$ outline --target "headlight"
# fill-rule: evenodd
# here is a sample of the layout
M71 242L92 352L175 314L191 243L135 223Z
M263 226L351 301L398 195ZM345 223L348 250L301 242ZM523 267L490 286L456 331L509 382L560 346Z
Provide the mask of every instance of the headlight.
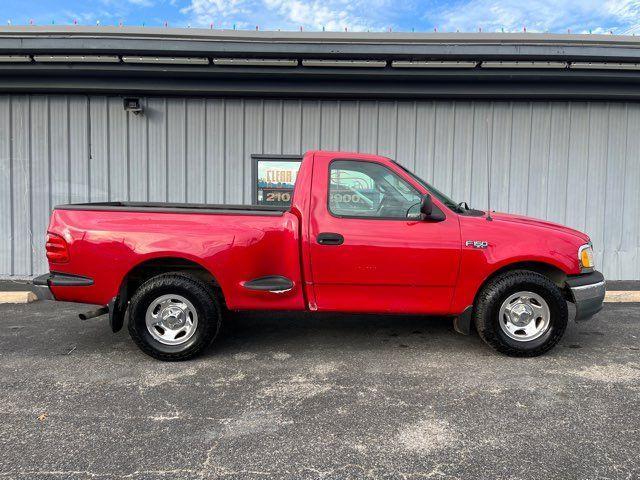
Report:
M589 271L594 269L593 253L593 249L590 243L581 246L578 251L578 257L581 269L584 271Z

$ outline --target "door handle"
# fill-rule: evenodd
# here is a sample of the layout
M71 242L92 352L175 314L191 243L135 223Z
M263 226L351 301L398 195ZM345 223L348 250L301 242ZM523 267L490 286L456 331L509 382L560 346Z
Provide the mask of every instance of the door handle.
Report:
M340 245L344 243L344 238L341 234L335 233L326 232L318 234L317 239L318 244L323 245Z

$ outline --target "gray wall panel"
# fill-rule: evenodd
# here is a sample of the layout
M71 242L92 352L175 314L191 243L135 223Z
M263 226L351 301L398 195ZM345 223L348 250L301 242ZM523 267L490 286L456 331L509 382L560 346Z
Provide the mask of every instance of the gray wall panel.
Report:
M128 174L129 188L128 195L131 201L147 201L149 196L148 189L148 180L147 175L149 170L148 163L148 122L140 115L130 115L128 119L128 128L127 132L128 144ZM148 110L148 102L142 100L141 105Z
M53 205L70 201L132 200L249 203L252 195L251 154L296 154L315 148L352 150L390 155L445 192L484 210L487 205L490 173L491 208L545 218L587 231L594 241L598 263L609 279L640 279L640 159L640 103L567 102L426 101L320 100L143 98L144 115L125 114L120 97L91 96L35 95L31 96L0 96L0 275L29 276L46 270L42 248L49 211Z
M244 133L244 151L249 153L242 160L244 168L243 184L244 196L243 194L244 203L251 203L252 199L252 194L251 190L252 180L251 174L252 170L252 163L251 154L262 153L263 137L262 135L263 131L263 102L260 100L245 100ZM216 141L209 137L208 141Z
M205 141L206 141L205 127L206 121L205 115L206 111L205 105L205 101L201 99L189 99L186 104L187 112L186 120L187 126L186 168L187 194L187 202L194 203L206 203L205 197L206 179L205 175L206 155Z
M465 199L470 202L471 196L471 183L473 152L474 130L475 117L474 108L474 104L470 102L461 102L457 104L455 112L455 122L456 128L454 132L452 176L452 184L451 195L456 199Z
M171 98L167 100L167 201L172 202L186 202L186 190L187 186L186 173L186 130L187 126L186 117L186 100L182 99Z
M359 103L359 117L358 122L359 126L358 149L362 152L376 153L378 150L378 125L379 121L378 112L378 103L371 101L364 101Z
M397 140L397 148L396 157L402 159L402 164L413 171L415 166L415 155L417 127L416 121L417 107L416 102L401 102L398 106L397 125L398 123Z
M336 101L322 101L321 107L320 147L325 150L330 150L334 151L339 149L340 135L340 103Z
M414 171L420 177L428 181L433 181L434 173L435 137L436 128L435 113L435 104L432 102L422 102L417 104L416 109L416 155Z
M509 186L513 131L513 103L506 102L493 104L490 152L490 167L489 165L491 183L487 182L489 192L487 199L490 197L490 204L492 209L500 211L508 211L509 207L509 194L510 190Z
M472 156L471 163L467 167L471 176L471 192L469 197L464 197L469 199L472 205L486 204L488 197L488 185L489 159L491 155L491 143L493 128L493 105L487 102L481 102L474 105Z
M263 132L262 130L263 140L263 151L257 153L282 154L283 120L283 102L276 100L265 100L263 105L264 111Z
M9 274L13 271L12 265L13 247L12 242L13 238L12 221L13 223L12 180L12 134L11 99L7 96L0 96L0 273Z
M89 106L87 97L77 96L70 96L68 99L68 121L67 126L68 130L67 135L69 146L69 176L70 180L69 191L69 201L74 202L85 202L89 200L90 173L89 128Z
M604 231L603 225L605 218L604 210L606 199L605 190L607 183L606 167L608 159L609 121L609 104L590 103L588 154L587 166L589 173L582 189L585 197L585 215L582 230L589 232L599 257L603 254Z
M530 171L532 105L529 103L523 103L519 102L514 104L512 118L511 147L511 154L509 158L509 180L506 185L508 189L508 199L507 210L521 212L526 211L527 207L527 203L529 182L530 175L536 175Z
M109 200L129 200L129 150L128 145L129 141L128 126L130 117L135 115L124 112L122 100L120 98L108 97L107 102L108 133L107 144L108 142L109 169ZM181 170L184 171L183 165ZM180 124L183 126L184 122Z
M34 96L31 100L31 124L29 129L31 146L30 165L31 180L30 184L31 202L31 215L30 224L32 241L26 244L31 249L30 260L30 271L41 271L46 270L46 262L43 253L46 231L50 209L50 196L52 189L49 176L49 170L51 163L50 137L51 133L49 118L49 98L44 96Z
M225 161L229 168L226 168L225 183L225 203L239 204L243 202L245 173L244 168L244 135L243 131L244 127L244 100L231 99L226 101L225 114L225 121L228 134L225 140ZM281 151L281 135L278 142ZM278 105L280 114L281 119L281 105Z
M352 101L342 101L340 107L340 116L339 123L340 127L339 132L339 150L350 152L358 151L358 133L359 127L358 123L359 117L359 106L358 102Z
M206 108L207 110L207 123L205 131L207 135L206 150L206 193L206 199L208 203L223 203L226 197L225 186L226 169L225 154L227 130L225 124L225 100L207 100Z
M396 152L397 140L397 126L398 106L397 102L380 102L378 110L378 135L377 150L375 153L392 158L397 158Z
M569 167L568 157L569 158L571 118L571 104L559 102L551 104L550 109L551 120L550 125L550 136L548 160L547 199L546 214L542 217L560 223L564 223L566 211L564 207L567 202L567 182Z
M168 163L167 148L168 136L167 113L167 103L165 99L149 98L146 103L146 110L144 114L146 121L148 136L148 173L147 171L149 199L151 201L159 202L167 200L167 187Z
M579 172L586 172L589 160L590 144L590 105L586 103L575 103L570 105L570 120L567 183L565 187L567 194L567 203L563 206L558 204L558 208L564 208L565 212L564 223L577 229L584 230L587 210L586 203L586 189L585 175Z
M302 100L302 146L301 151L318 149L320 144L320 102L316 101Z
M531 120L531 131L529 165L529 171L535 174L528 174L527 204L529 213L538 218L543 218L546 214L546 209L547 197L544 193L548 191L547 183L549 175L550 123L550 115L551 111L549 103L537 103L532 105Z
M110 133L108 116L107 101L107 97L93 97L89 99L90 155L89 159L90 181L90 201L108 201L110 189L109 182L110 177L109 172L110 163L109 156L109 137Z
M604 198L602 213L603 244L612 247L603 250L603 263L607 264L614 275L619 276L621 268L620 263L623 224L620 220L620 215L612 215L607 212L614 212L618 206L623 205L624 199L624 175L626 164L627 133L626 126L628 122L626 104L611 104L609 110L607 147L604 193Z
M50 153L48 153L50 172L51 185L50 196L52 205L64 204L70 201L71 180L70 176L71 168L70 162L71 158L70 150L71 144L69 137L70 130L69 121L69 99L65 97L53 97L49 100L50 142ZM46 162L47 156L42 159Z
M453 158L454 142L454 135L455 131L454 127L455 111L456 104L452 102L437 102L435 105L435 144L434 153L433 176L431 181L441 190L445 192L452 192L452 187Z
M282 122L283 126L282 131L282 154L296 154L300 152L301 148L301 102L296 100L284 103L283 108L283 117Z
M616 206L614 218L620 218L619 212L622 212L622 234L619 252L620 262L620 273L611 272L617 278L640 278L640 215L638 211L640 204L640 161L638 153L640 149L640 108L627 104L625 166L624 172L616 172L616 175L624 175L624 186L623 203Z
M30 130L31 126L30 109L31 98L26 96L15 96L12 101L12 125L11 129L12 135L12 173L11 178L13 189L13 223L12 227L13 237L12 274L19 275L30 275L32 271L32 242L33 238L31 223L31 166L30 162L31 152L31 139Z

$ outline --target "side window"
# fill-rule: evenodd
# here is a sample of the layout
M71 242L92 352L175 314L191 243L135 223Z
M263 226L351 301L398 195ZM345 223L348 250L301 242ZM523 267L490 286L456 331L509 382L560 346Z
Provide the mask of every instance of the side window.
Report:
M330 164L329 198L328 203L330 212L336 216L356 217L405 219L418 217L421 198L420 193L412 186L403 179L387 168L377 163L360 161L338 160Z

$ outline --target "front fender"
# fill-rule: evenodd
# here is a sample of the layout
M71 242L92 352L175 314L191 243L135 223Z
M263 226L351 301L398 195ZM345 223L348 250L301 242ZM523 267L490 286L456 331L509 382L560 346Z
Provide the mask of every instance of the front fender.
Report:
M473 218L461 217L462 250L459 279L451 305L451 315L458 315L475 302L475 297L480 289L489 278L503 270L520 267L545 272L556 272L561 276L576 275L580 273L577 256L578 247L584 242L581 238L569 233L531 225L516 224L500 220L488 221L483 218Z

